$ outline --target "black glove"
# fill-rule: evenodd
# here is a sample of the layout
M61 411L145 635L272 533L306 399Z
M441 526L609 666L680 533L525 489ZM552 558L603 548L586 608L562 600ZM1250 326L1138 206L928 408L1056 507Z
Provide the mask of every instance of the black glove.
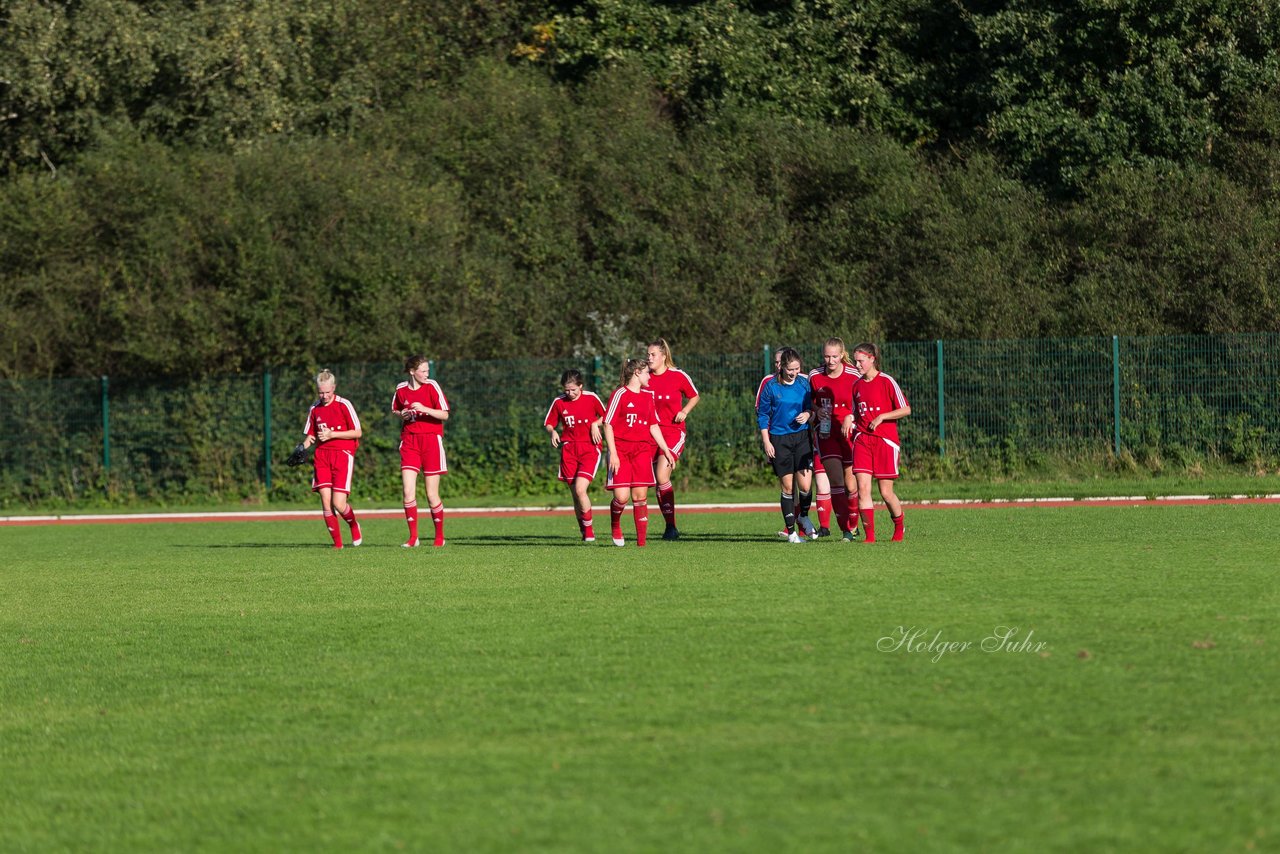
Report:
M294 467L302 465L306 460L306 453L307 449L304 443L299 443L293 450L285 462L287 466Z

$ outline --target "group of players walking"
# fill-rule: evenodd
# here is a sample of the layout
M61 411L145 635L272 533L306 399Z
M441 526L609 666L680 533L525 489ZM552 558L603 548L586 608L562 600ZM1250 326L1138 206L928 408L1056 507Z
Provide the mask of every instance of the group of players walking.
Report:
M856 541L860 522L865 542L875 542L874 504L870 487L874 478L894 525L892 540L901 541L904 535L903 508L893 489L898 476L901 444L896 422L912 413L904 392L893 378L880 370L880 349L873 343L858 344L851 357L841 338L829 338L823 346L822 367L803 376L799 352L787 346L777 350L776 372L762 379L756 397L757 421L764 449L779 480L784 530L779 533L793 543L831 535L829 524L833 515L846 543ZM814 480L819 524L816 528L808 517L814 498Z
M793 543L826 535L833 511L845 540L854 540L860 518L868 542L875 540L870 484L874 476L894 522L894 541L903 539L902 508L892 489L900 447L895 421L911 413L898 384L879 370L879 351L873 344L858 345L851 360L841 340L832 338L824 345L824 368L802 377L799 354L789 347L778 350L777 372L762 379L755 404L765 452L779 478L786 537ZM619 384L606 406L597 395L585 389L581 372L568 369L561 377L562 392L552 403L543 422L553 447L560 451L559 479L569 486L582 541L595 543L589 488L606 453L612 542L625 546L621 520L630 502L638 547L647 544L649 487L655 487L665 526L663 540L678 539L673 471L685 447L686 419L700 400L690 376L675 366L669 345L661 338L647 347L645 358L624 361ZM447 397L432 378L426 356L414 355L404 362L408 379L395 387L390 412L402 422L400 450L404 511L409 534L404 548L418 547L417 479L422 474L434 529L433 546L444 546L444 508L439 494L440 478L448 472L442 430L450 412ZM325 370L316 377L318 398L308 412L304 432L304 447L316 446L312 490L320 496L324 520L335 548L343 548L340 517L349 525L351 546L362 544L361 530L349 502L355 452L363 432L353 404L336 394L335 375ZM817 476L819 528L808 519L813 490L815 447L822 463Z

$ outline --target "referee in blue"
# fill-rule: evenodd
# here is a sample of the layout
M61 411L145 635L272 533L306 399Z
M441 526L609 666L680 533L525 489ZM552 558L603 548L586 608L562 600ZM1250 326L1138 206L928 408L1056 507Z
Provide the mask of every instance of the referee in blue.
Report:
M809 424L812 414L812 391L807 377L803 376L800 355L794 348L786 347L779 350L777 381L768 383L761 390L756 412L764 449L779 480L781 491L781 508L789 543L803 543L805 537L816 539L817 535L808 516L812 495L813 454L810 438ZM803 534L797 533L797 525Z

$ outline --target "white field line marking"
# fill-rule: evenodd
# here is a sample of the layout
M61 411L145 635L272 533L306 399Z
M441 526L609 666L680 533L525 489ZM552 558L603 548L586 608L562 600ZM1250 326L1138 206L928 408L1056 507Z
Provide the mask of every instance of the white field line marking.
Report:
M79 522L149 520L156 521L194 519L229 520L289 517L306 518L314 516L318 510L278 510L274 511L232 511L186 512L9 516L0 517L0 523L43 522ZM1007 504L1012 505L1030 505L1052 503L1117 502L1239 500L1280 501L1280 494L1250 495L1239 494L1216 499L1209 495L1178 495L1156 496L1152 499L1145 496L1104 496L1080 498L1052 497L1004 499L944 499L917 501L904 501L904 505L917 507ZM451 508L446 505L446 513L451 516L464 516L514 514L533 512L572 512L571 505ZM681 511L716 510L777 510L777 504L773 502L751 503L705 503L680 505ZM377 518L403 516L403 508L359 508L358 516ZM593 510L608 511L609 504L593 505Z

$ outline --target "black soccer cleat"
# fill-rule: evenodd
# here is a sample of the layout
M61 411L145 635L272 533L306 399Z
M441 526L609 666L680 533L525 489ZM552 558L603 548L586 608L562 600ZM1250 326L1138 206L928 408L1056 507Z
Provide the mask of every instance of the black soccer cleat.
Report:
M821 538L824 537L830 537L831 535L830 529L826 527L822 527L817 530L817 537Z
M667 526L661 538L666 541L674 541L679 539L680 535L678 529L674 526Z

